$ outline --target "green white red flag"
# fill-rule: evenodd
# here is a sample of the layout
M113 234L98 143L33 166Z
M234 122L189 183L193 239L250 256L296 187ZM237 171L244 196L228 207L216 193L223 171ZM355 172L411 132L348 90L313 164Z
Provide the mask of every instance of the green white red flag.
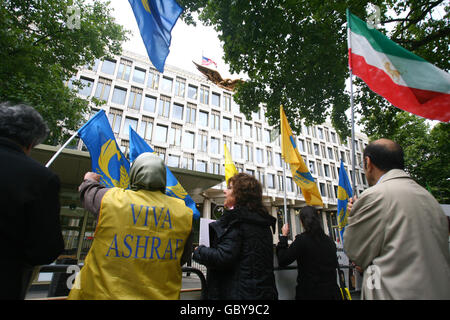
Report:
M450 73L440 69L392 41L376 29L369 26L347 9L349 64L353 74L361 78L369 87L373 91L387 99L391 104L398 108L428 119L450 122Z

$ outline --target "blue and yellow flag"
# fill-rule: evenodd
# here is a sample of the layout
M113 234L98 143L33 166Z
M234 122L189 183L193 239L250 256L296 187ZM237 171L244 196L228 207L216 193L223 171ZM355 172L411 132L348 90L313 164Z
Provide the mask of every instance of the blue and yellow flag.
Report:
M171 41L171 32L179 16L183 10L175 0L128 0L133 10L140 32L142 38L148 54L149 58L158 71L162 73L164 70L165 61L169 53L169 49Z
M227 144L224 144L224 148L225 166L225 177L227 185L228 185L228 179L235 175L239 173L238 172L233 162L229 151L226 145Z
M352 196L352 188L347 173L346 173L342 159L341 160L340 169L339 173L338 196L337 206L338 218L338 227L340 234L342 242L344 240L343 236L347 222L348 218L347 209L347 205L348 201Z
M287 164L289 162L293 178L293 179L301 189L304 196L305 200L308 205L324 206L320 193L317 187L317 185L298 151L292 131L288 122L282 106L280 106L281 137L281 142L282 156Z
M199 219L200 213L196 207L196 205L193 200L181 185L173 174L166 165L166 190L165 194L169 196L177 198L183 200L188 208L192 209L194 219ZM131 126L129 128L129 158L132 163L141 153L148 152L154 152L154 150L148 145L144 139L139 136Z
M128 160L125 158L116 142L115 137L108 120L105 114L104 110L100 110L82 127L78 131L78 135L83 141L89 151L92 164L92 171L101 175L100 183L107 187L111 187L129 188L129 170L130 166Z

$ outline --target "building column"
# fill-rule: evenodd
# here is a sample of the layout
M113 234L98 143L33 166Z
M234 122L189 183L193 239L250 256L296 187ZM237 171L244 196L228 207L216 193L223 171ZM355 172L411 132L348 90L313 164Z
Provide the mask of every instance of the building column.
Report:
M204 218L211 219L211 200L205 198L203 202L203 208L202 217Z

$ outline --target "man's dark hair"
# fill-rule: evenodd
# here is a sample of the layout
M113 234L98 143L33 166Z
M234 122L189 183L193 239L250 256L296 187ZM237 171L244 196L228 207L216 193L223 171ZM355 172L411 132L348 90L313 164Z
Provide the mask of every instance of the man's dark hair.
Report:
M363 154L364 158L369 157L374 165L379 169L386 172L392 169L404 169L404 155L402 147L397 143L391 140L383 139L382 141L378 140L371 143L366 147ZM366 166L366 164L363 165Z
M44 141L48 134L49 130L47 125L37 110L32 107L25 104L14 104L10 102L2 102L0 105L0 136L14 141L25 147L34 146Z

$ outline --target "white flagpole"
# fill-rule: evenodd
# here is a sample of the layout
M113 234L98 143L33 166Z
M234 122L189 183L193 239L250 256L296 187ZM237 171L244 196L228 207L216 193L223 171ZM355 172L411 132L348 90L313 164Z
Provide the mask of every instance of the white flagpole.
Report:
M284 186L284 223L286 224L288 223L287 214L287 188L286 179L287 181L286 174L286 164L283 160L283 168Z
M77 130L64 144L54 155L47 163L47 164L44 166L48 168L59 155L66 146L77 136L78 132Z
M349 63L350 85L350 90L351 94L350 98L351 106L351 121L352 125L351 132L352 159L352 173L351 173L353 193L354 194L356 193L355 170L356 155L355 152L355 134L354 129L355 131L354 124L354 107L353 90L353 86L352 65L351 52L349 52ZM351 26L347 25L348 48L351 49L351 34L350 27ZM348 24L349 24L350 19L349 21L348 19Z

